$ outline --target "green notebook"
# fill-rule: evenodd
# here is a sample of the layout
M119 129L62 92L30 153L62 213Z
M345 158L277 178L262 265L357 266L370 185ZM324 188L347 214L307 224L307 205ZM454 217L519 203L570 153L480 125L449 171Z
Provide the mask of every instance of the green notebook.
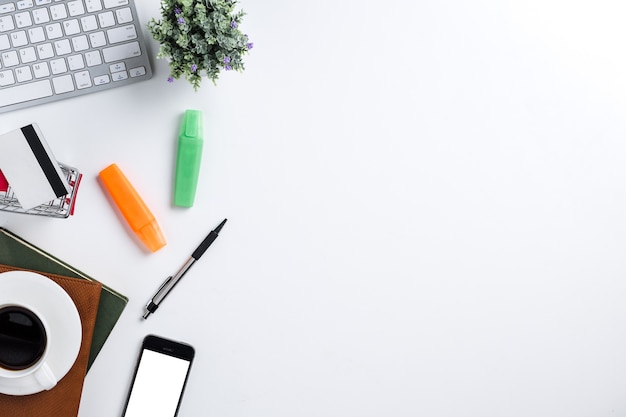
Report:
M23 239L0 226L0 264L21 268L61 275L73 278L79 278L94 281L98 281ZM87 369L90 368L127 304L128 298L107 286L103 283Z

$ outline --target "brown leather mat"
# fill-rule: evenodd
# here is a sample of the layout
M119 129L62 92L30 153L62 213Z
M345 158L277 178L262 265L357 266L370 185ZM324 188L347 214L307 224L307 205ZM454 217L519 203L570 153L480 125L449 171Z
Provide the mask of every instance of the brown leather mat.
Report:
M81 320L82 328L82 341L78 356L70 370L51 390L25 396L13 396L0 394L0 416L21 417L77 417L88 362L93 331L97 313L102 284L95 282L52 274L33 271L50 278L64 289L75 303ZM20 269L3 265L0 265L0 273Z

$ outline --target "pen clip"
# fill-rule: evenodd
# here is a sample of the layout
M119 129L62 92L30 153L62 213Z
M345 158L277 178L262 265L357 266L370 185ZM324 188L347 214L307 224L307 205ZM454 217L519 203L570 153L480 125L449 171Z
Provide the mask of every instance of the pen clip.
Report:
M161 285L158 289L155 294L155 296L159 294L170 281L172 280L173 276L169 276Z
M169 276L161 285L155 293L154 295L148 303L146 308L149 308L150 305L154 305L158 306L163 299L164 299L167 294L167 292L165 292L165 294L162 293L168 284L172 280L173 276Z

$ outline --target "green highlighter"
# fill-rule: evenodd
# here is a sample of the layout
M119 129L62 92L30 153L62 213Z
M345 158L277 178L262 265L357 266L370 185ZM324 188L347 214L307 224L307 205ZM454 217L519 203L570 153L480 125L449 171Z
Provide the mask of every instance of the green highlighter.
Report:
M174 191L174 205L182 207L192 207L194 203L201 162L203 145L203 116L201 111L197 110L186 110L181 127L178 141L178 145Z

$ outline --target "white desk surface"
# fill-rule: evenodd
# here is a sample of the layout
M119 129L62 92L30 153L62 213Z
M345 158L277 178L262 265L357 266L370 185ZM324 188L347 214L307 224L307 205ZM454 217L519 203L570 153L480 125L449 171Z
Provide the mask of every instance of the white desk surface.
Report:
M207 80L197 94L183 81L167 84L167 63L154 59L154 78L128 87L0 115L3 132L37 121L59 161L78 167L84 175L74 216L64 220L0 213L0 224L131 297L129 304L86 379L79 416L86 417L120 416L142 338L150 332L194 344L198 354L179 416L283 417L354 416L608 417L626 414L626 63L623 1L508 0L451 1L242 1L239 5L248 13L241 26L254 42L245 73L224 73L216 88ZM154 255L145 251L118 216L97 180L97 173L112 162L120 166L155 213L169 244ZM193 209L174 208L171 203L175 148L181 115L189 107L206 112L206 141L197 200ZM174 273L208 231L227 216L229 220L220 237L156 313L146 323L139 320L144 305L167 274ZM142 21L159 16L158 1L137 0Z

